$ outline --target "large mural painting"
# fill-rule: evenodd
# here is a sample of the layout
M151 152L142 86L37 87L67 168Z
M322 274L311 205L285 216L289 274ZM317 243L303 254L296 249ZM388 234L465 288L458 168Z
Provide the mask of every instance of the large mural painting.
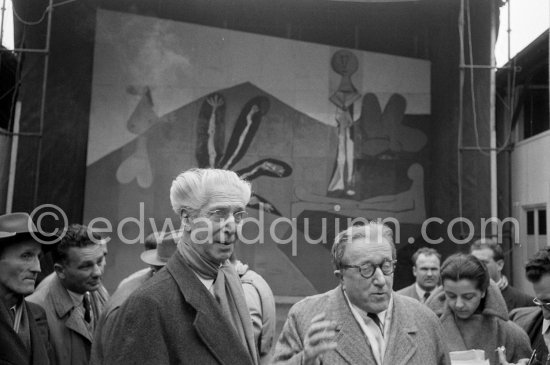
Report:
M244 241L237 249L238 256L266 278L277 296L303 296L323 291L335 285L330 262L330 248L335 232L346 227L348 218L395 218L400 222L399 237L416 237L426 216L424 178L428 171L430 96L430 64L426 61L302 42L104 10L98 10L97 19L86 184L85 223L101 217L112 225L106 283L111 290L126 275L143 266L139 260L143 238L152 231L179 227L178 217L172 212L168 196L171 181L179 172L192 167L214 167L234 170L253 184L253 196L248 208L252 220L243 227ZM406 239L397 248L408 254L410 243Z

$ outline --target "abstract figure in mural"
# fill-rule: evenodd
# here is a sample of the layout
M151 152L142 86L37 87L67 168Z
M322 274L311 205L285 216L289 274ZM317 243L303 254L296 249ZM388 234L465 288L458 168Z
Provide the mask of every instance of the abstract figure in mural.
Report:
M134 95L142 95L141 99L127 122L127 129L132 133L137 135L136 148L135 152L122 162L118 168L116 174L117 180L121 183L126 184L136 179L139 186L143 188L147 188L151 186L153 181L153 176L147 148L147 139L144 133L148 130L160 120L153 110L153 104L150 89L146 87L142 89L135 87L128 87L127 92Z
M368 93L363 96L362 110L361 114L356 123L359 129L356 134L356 137L361 139L359 155L376 157L380 159L395 159L397 153L404 152L418 152L427 144L427 136L420 130L406 126L402 123L405 113L407 104L405 98L399 94L393 94L388 101L382 113L378 97L372 93Z
M218 166L217 165L223 153L225 131L224 125L225 105L225 100L221 94L215 93L208 96L202 105L199 114L199 121L197 127L197 143L195 151L195 156L199 167L201 168Z
M292 211L292 216L297 217L303 212L309 210L317 210L340 214L348 217L386 218L391 217L396 219L402 223L410 223L421 224L426 218L425 208L424 183L424 168L418 163L414 163L407 169L407 177L412 182L408 190L392 195L378 196L358 201L333 197L327 197L309 192L307 188L298 186L295 190L295 194L299 202L293 204Z
M224 148L225 106L225 98L219 92L207 96L203 102L199 115L197 130L197 146L195 152L199 167L213 167L227 169L233 169L246 153L258 129L263 118L268 112L270 108L270 102L267 97L259 96L252 98L244 105L238 116L227 146L223 154L220 153ZM278 178L289 176L293 169L286 163L276 159L269 158L258 161L251 165L235 171L242 177L250 181L262 176ZM255 193L250 200L249 206L259 209L261 207L266 211L276 214L281 215L272 203Z
M337 108L335 118L338 124L338 147L335 167L328 188L328 192L345 191L346 195L351 196L355 195L354 186L354 144L351 129L353 122L353 104L361 95L352 83L351 77L358 69L358 59L353 53L347 50L340 50L334 53L331 62L331 66L334 71L341 76L341 81L337 90L331 95L330 100Z

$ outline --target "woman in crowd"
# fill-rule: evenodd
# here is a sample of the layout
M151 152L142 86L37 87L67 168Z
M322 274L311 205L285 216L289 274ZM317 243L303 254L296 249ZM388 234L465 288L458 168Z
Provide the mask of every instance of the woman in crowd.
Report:
M485 350L485 355L491 365L506 364L506 362L499 362L498 348L504 345L506 361L510 363L525 363L531 352L529 338L523 330L508 319L508 311L504 300L496 284L490 280L486 266L473 255L456 254L449 257L443 264L441 268L441 276L442 286L430 298L426 304L436 312L440 317L449 351L461 351L474 349Z

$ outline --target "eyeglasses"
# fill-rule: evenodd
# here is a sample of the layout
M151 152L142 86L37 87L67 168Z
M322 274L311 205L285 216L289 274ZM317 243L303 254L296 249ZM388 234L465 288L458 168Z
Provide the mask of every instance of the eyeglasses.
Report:
M363 278L368 279L373 276L377 268L380 268L384 275L388 275L393 274L397 260L386 259L379 264L374 264L369 262L362 265L341 265L341 268L345 269L352 268L356 268L359 270L360 274Z
M550 302L544 302L540 300L541 299L535 297L533 300L533 303L538 306L542 307L548 310L550 310Z
M213 221L217 222L221 222L229 219L230 215L233 215L235 223L240 223L243 219L247 217L247 211L243 210L233 212L228 208L221 208L219 209L211 210L206 212L207 216Z

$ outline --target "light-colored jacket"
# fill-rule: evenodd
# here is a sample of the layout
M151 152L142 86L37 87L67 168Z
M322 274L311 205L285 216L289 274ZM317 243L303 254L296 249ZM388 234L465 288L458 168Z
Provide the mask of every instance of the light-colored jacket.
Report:
M260 364L266 365L271 363L272 351L274 349L276 326L276 312L274 296L267 282L258 274L251 270L247 270L240 278L246 300L253 324L254 335L260 360Z
M357 323L344 297L341 287L338 287L326 293L306 298L294 305L291 309L275 349L274 364L303 364L303 343L312 318L320 313L325 313L327 320L335 322L337 334L334 339L337 344L337 348L322 355L323 364L337 365L342 364L357 365L376 364L368 341ZM393 310L383 365L439 365L450 364L447 348L442 340L443 335L437 317L426 307L413 299L393 293Z
M45 310L50 333L50 340L53 347L58 365L88 365L93 335L93 329L86 325L86 324L74 305L73 301L68 292L62 285L57 275L53 272L54 277L48 279L44 285L40 285L34 293L25 299L28 301L39 305ZM96 322L99 318L105 304L108 299L108 294L102 285L99 290L91 293L91 301L94 319Z
M472 349L480 349L485 351L486 358L489 359L491 365L498 365L499 361L496 349L501 346L506 347L506 357L508 362L515 363L520 359L529 357L531 353L529 338L521 328L508 319L508 313L505 301L495 283L491 282L486 293L482 311L465 320L455 318L446 301L443 288L438 288L436 292L431 295L426 304L430 308L439 315L444 330L445 340L450 351L460 351Z
M402 295L415 299L420 302L421 302L421 300L418 295L416 288L416 284L414 283L410 285L397 291L398 294Z

